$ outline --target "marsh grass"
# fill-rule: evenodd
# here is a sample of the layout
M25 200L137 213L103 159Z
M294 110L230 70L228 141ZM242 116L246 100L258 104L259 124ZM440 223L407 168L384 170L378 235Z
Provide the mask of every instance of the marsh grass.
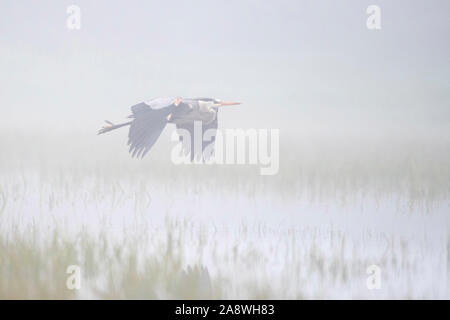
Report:
M146 160L138 161L129 159L120 140L112 136L101 141L82 134L77 136L21 135L5 132L0 143L5 152L0 159L0 298L7 299L75 299L79 298L122 299L140 299L289 298L449 298L450 260L449 211L450 151L448 141L441 138L404 139L399 141L338 139L282 141L279 174L275 176L260 176L258 168L253 166L173 166L168 159L171 151L158 144ZM366 286L366 268L373 264L379 265L383 273L381 290L369 291ZM81 290L69 290L66 286L68 265L80 265L82 272Z

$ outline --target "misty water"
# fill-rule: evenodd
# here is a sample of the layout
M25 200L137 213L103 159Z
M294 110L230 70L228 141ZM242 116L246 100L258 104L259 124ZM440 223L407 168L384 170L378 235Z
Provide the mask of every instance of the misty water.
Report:
M196 8L181 0L177 6L154 1L139 1L135 4L79 1L83 21L79 30L66 29L66 5L50 2L6 2L1 2L0 51L0 298L287 298L291 299L330 298L450 298L450 143L448 1L437 1L432 7L421 1L378 1L382 12L382 29L374 31L366 28L366 6L356 1L345 5L335 1L226 1L200 1ZM106 119L118 124L131 114L130 106L152 97L210 97L243 103L219 111L219 129L279 130L279 172L263 177L260 165L175 165L171 159L173 127L167 127L145 159L131 159L128 153L126 127L101 136L96 134ZM81 290L69 290L66 284L70 265L80 266L82 274ZM379 289L369 285L371 265L380 271Z

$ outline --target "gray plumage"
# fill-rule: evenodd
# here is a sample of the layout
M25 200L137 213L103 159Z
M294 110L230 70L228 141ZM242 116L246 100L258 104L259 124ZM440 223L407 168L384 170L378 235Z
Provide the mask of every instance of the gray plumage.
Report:
M180 134L180 139L185 154L190 154L191 160L198 159L208 159L213 153L206 154L204 153L207 147L215 143L215 133L218 127L218 110L220 106L240 104L233 102L223 102L217 99L207 98L190 98L186 99L171 97L166 98L158 98L137 104L131 107L132 114L128 118L134 119L117 125L108 121L106 126L99 130L98 134L102 134L125 126L130 126L128 137L128 141L129 151L132 157L143 158L154 145L161 134L167 123L175 123L178 133L182 130L186 130L190 136L190 141L183 141L184 134ZM203 135L209 129L213 130L212 138L208 141L204 141L203 137L196 137L195 122L198 122L201 126ZM195 148L195 141L201 141L200 148ZM213 151L213 146L208 149Z

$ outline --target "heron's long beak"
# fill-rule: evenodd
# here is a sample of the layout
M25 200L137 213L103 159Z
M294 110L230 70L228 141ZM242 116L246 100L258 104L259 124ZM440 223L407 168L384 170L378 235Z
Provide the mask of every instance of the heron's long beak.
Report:
M232 102L222 101L218 104L221 106L225 106L236 105L242 104L239 102Z

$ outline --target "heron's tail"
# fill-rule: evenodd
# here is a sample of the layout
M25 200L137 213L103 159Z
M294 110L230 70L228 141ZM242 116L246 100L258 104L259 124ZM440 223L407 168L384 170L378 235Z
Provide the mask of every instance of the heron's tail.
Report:
M104 126L98 131L98 134L102 134L119 128L125 126L129 125L133 122L131 121L119 124L114 124L111 122L107 120L104 121L108 124Z

